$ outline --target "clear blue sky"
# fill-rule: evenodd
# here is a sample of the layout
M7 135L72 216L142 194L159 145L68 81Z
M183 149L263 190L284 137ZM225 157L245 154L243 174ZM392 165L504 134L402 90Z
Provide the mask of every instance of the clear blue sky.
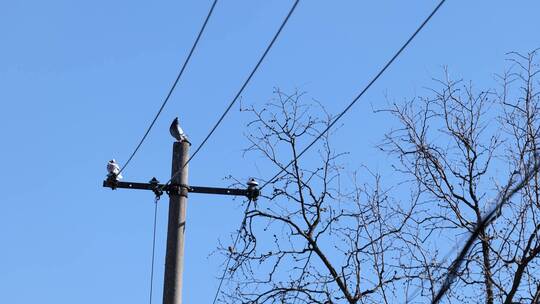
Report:
M2 143L0 158L2 198L0 202L0 303L147 303L153 208L151 192L113 191L101 188L107 159L114 158L124 163L160 104L192 42L211 1L20 1L0 1L0 136ZM434 7L436 1L302 1L276 45L242 97L243 104L261 104L272 96L273 86L288 90L300 88L335 112L343 108ZM385 95L399 99L421 94L446 64L456 76L474 80L480 86L493 86L493 73L502 71L507 50L525 52L540 46L538 36L540 3L536 1L479 1L449 0L412 45L343 121L345 125L336 135L337 149L351 152L351 169L365 164L376 169L384 166L387 157L375 153L375 146L388 126L387 117L372 113L371 106L384 102ZM193 143L198 144L239 87L291 5L293 1L221 1L183 79L143 147L123 176L128 180L146 181L154 176L163 181L169 177L171 142L167 129L172 118L179 115ZM241 219L241 201L225 197L193 195L189 199L184 294L186 303L211 303L224 257L212 254L220 239L226 244ZM249 118L235 107L213 138L190 166L190 181L192 185L227 186L224 176L271 176L274 172L257 164L257 158L243 158L245 123ZM161 291L167 207L163 203L160 207L154 304L161 302Z

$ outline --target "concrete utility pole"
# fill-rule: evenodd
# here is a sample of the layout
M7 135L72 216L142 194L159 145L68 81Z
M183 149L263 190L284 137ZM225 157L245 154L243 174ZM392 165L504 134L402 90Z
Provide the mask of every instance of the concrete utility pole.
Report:
M189 157L189 142L184 141L180 142L174 142L173 147L172 167L171 174L172 178L171 185L178 185L178 191L171 191L169 197L169 206L168 227L164 279L163 304L182 304L182 293L184 254L184 243L186 219L186 212L188 192L188 167L186 163Z
M170 183L162 184L154 177L148 183L132 182L122 182L117 172L108 168L109 173L103 183L103 187L114 189L128 189L151 190L158 198L165 192L170 195L169 208L167 243L166 249L164 283L163 298L163 304L182 304L182 296L184 253L184 242L186 219L186 210L188 193L214 194L236 196L244 196L251 200L256 200L260 193L257 182L252 178L247 183L247 189L239 189L208 187L188 186L188 165L190 143L178 124L178 119L175 119L170 128L171 135L177 140L173 145L171 179Z

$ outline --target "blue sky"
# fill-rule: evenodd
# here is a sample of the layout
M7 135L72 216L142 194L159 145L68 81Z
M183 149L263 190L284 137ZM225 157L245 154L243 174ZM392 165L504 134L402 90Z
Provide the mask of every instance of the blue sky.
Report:
M112 158L124 163L159 106L188 50L212 1L1 1L0 5L0 102L0 134L3 144L0 154L2 195L0 218L0 303L147 303L153 208L151 193L132 191L110 191L101 187L106 161ZM242 103L259 105L271 98L274 86L286 91L299 89L326 105L334 113L344 107L357 93L436 5L436 1L303 1L269 55L242 96ZM479 86L494 86L493 73L504 70L506 51L526 52L540 46L538 38L540 3L532 0L514 1L448 1L411 46L343 120L344 125L336 135L337 149L351 152L349 167L356 168L363 164L383 171L388 158L373 149L391 123L384 115L372 113L372 107L384 104L386 96L399 100L421 94L446 64L454 76L472 80ZM200 44L182 80L149 137L125 173L125 180L148 181L153 175L164 182L170 174L171 138L167 131L170 121L177 115L193 143L199 144L239 87L289 9L293 1L223 1L218 4ZM213 253L220 239L226 243L242 217L241 201L226 197L194 195L189 198L184 293L186 303L209 303L213 297L224 257ZM243 135L249 117L236 106L204 149L191 163L190 180L192 185L227 186L224 177L272 176L275 172L258 164L257 158L242 157L242 149L249 145ZM160 303L166 224L166 203L160 206L154 302Z

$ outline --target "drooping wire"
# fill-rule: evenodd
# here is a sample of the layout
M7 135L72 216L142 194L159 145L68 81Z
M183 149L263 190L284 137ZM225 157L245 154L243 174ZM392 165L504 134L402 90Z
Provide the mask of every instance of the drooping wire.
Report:
M233 253L231 252L228 256L223 273L221 277L212 303L215 304L219 295L220 289L221 291L222 284L227 273L229 266ZM245 210L244 212L243 219L236 236L234 242L232 246L233 250L236 250L236 247L240 237L241 232L244 227L245 226L247 217L246 217L250 207L252 200L249 200Z
M168 92L159 109L143 136L130 156L121 169L119 173L122 173L129 164L140 148L150 132L157 120L165 106L168 102L171 96L183 74L197 46L204 31L213 12L218 0L214 0L212 4L193 44L185 60L182 65L180 70L176 78Z
M155 257L156 234L157 220L157 215L159 196L156 196L154 202L154 211L153 232L152 250L151 263L150 284L149 299L149 303L152 304L153 284L154 271Z
M300 0L296 0L290 9L288 13L270 42L254 67L240 88L223 113L219 118L210 131L204 139L198 146L193 154L187 160L183 167L184 167L195 157L215 131L221 123L232 107L237 101L244 90L258 69L278 38L280 34L295 10ZM165 185L165 186L169 184L182 170L178 170L169 180Z
M279 172L275 174L272 178L268 180L261 186L261 190L273 181L283 172L298 159L304 154L320 139L348 112L365 93L380 77L388 68L399 56L406 48L431 19L440 8L447 0L441 0L428 16L408 39L383 67L362 90L349 104L320 134L306 147L297 155L296 159L291 160L287 165L283 166Z
M455 251L459 248L459 244L464 243L467 238L467 236L463 236L461 240L455 244L453 248L450 249L443 258L440 263L440 265L444 265L446 262ZM418 295L422 290L422 286L420 285L412 292L410 298L409 296L407 300L405 303L407 304L412 302Z
M442 285L432 301L432 304L437 304L450 288L454 281L468 252L482 231L486 231L484 229L498 218L502 211L502 207L518 192L539 172L540 167L540 163L535 163L534 165L528 164L528 169L523 176L521 181L513 187L513 179L517 172L512 174L508 183L498 196L494 208L483 217L481 221L477 223L475 229L472 233L456 258L452 263L446 275Z
M444 3L447 0L441 0L439 3L425 20L421 24L409 38L405 43L384 66L368 84L353 100L327 127L318 137L305 148L301 152L296 159L300 157L310 148L343 116L378 79L404 50L435 14ZM226 263L226 267L220 281L213 303L215 304L229 265L232 255L229 255ZM292 164L296 160L292 160L275 175L270 179L269 179L261 186L260 190L261 190L270 183ZM246 220L247 212L249 208L249 204L248 204L239 230L238 230L234 245L235 247L239 238L241 230L245 224ZM298 1L296 1L293 7L294 10Z

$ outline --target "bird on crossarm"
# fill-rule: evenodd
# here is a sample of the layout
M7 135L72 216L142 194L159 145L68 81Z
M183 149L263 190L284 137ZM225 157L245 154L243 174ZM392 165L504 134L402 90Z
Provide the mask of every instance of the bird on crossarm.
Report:
M115 160L114 158L107 163L107 173L108 171L107 178L109 179L117 181L123 178L121 174L120 173L120 168L118 164Z

